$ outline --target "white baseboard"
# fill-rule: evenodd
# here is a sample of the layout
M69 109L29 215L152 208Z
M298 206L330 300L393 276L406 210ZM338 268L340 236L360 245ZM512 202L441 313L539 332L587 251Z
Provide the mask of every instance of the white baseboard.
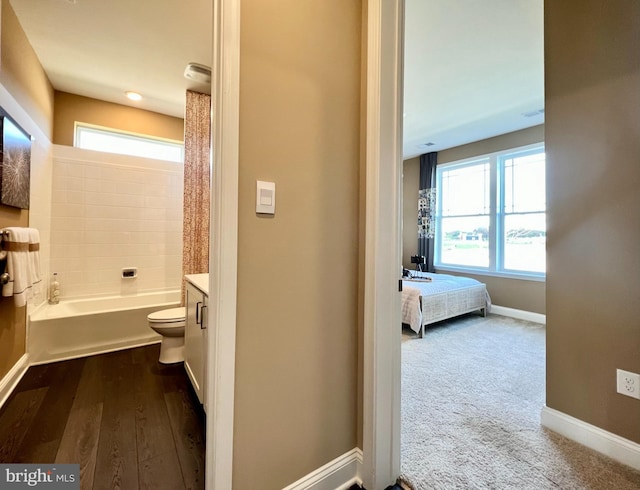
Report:
M532 312L505 307L496 305L492 305L490 312L497 315L510 317L542 324L546 324L546 315Z
M340 456L288 486L284 490L345 490L355 484L361 485L362 481L360 476L362 467L363 457L362 451L358 448L354 449Z
M26 372L29 366L29 354L24 354L16 363L12 368L0 381L0 408L2 407L15 388L18 383Z
M631 441L556 410L545 406L541 413L541 422L543 426L568 438L635 469L640 471L640 444Z

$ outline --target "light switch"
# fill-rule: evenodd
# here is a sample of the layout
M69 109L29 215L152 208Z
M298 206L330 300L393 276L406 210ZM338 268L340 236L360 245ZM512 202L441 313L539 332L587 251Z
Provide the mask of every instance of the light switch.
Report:
M265 214L275 214L275 183L262 181L257 181L256 192L256 213Z

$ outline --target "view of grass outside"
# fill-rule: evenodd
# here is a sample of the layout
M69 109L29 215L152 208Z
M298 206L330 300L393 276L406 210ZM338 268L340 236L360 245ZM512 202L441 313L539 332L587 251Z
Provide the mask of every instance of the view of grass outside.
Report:
M511 215L505 217L504 269L515 270L544 273L546 269L546 217L544 213L535 214Z
M479 267L489 267L489 245L488 236L489 216L479 216L481 217L447 218L441 221L444 233L440 259L442 263L460 265Z
M437 260L439 264L485 268L492 270L545 274L546 268L546 228L545 155L542 148L500 155L496 154L484 159L439 170L439 194L440 202L437 234L439 239ZM499 231L490 230L490 209L498 209L494 219ZM497 252L492 262L490 254L493 250ZM490 170L494 165L497 170L493 175Z
M505 221L513 224L507 227L503 253L505 270L523 271L544 273L546 269L546 237L543 226L527 226L527 222L540 220L540 215L524 215L520 216L510 216ZM479 267L489 267L489 252L488 229L482 226L468 227L463 231L459 229L446 232L442 243L441 258L441 263ZM542 221L545 215L541 215Z

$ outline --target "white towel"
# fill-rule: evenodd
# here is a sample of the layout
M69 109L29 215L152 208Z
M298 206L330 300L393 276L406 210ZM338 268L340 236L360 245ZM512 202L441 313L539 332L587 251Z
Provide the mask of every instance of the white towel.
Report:
M26 305L27 301L33 294L32 288L34 278L39 284L41 281L39 267L39 256L30 256L29 247L32 236L39 241L39 237L32 233L32 229L16 227L9 227L4 229L3 242L4 240L3 248L9 251L6 258L7 264L7 271L10 277L9 282L2 287L2 296L13 296L16 307L21 307Z
M39 231L35 228L28 228L29 232L29 254L30 278L33 288L33 294L37 303L44 300L43 290L42 289L43 283L41 275L40 262L40 236Z

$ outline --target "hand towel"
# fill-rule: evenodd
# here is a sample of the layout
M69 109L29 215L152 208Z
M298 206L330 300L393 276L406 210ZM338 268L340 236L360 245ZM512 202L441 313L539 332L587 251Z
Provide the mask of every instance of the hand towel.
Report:
M44 300L44 296L42 287L43 283L41 275L40 262L40 236L39 231L35 228L28 228L29 234L29 256L30 276L30 280L33 287L33 294L35 298L36 304Z
M3 248L8 252L6 260L7 262L7 271L10 276L9 282L2 287L2 296L13 296L16 307L21 307L26 305L28 297L27 296L31 291L31 276L29 254L29 246L30 234L27 228L12 227L4 228L3 243Z

